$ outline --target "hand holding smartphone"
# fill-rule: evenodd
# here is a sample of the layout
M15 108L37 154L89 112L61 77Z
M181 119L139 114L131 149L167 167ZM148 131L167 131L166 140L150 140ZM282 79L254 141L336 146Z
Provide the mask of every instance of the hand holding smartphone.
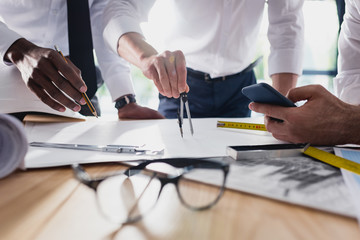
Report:
M259 83L257 84L251 85L243 88L242 93L252 101L255 102L259 103L263 103L277 105L285 107L296 107L296 105L290 100L284 96L279 92L271 86L265 83ZM271 119L282 122L284 120L273 118L271 116Z
M242 93L252 101L255 102L259 103L263 103L277 105L287 107L296 107L296 105L290 100L284 96L271 86L265 83L260 83L252 85L243 88Z

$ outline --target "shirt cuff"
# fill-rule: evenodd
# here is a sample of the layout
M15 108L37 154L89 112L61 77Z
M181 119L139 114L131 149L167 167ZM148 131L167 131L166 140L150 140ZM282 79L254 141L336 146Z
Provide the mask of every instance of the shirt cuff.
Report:
M349 73L345 74L340 74L334 78L334 92L336 95L338 97L343 101L350 104L356 105L360 105L360 73L356 73L354 74L348 75Z
M269 74L270 76L274 74L281 73L292 73L296 74L300 76L302 73L303 52L302 50L290 49L284 49L280 50L277 50L270 54L268 62L269 62Z
M5 55L7 51L14 42L19 39L23 37L22 36L13 31L9 30L7 32L6 30L6 35L1 36L0 45L0 56L3 63L7 65L12 65L12 63L4 60Z
M121 36L126 33L131 32L136 32L143 35L141 28L138 22L134 19L130 17L126 16L121 16L123 17L119 17L110 19L105 27L103 35L105 40L106 45L114 52L118 55L117 47L118 49L118 41Z
M135 94L134 88L132 83L131 78L128 74L119 74L121 73L114 75L106 79L105 83L110 93L113 102L115 102L118 98L122 96L132 94L136 95Z

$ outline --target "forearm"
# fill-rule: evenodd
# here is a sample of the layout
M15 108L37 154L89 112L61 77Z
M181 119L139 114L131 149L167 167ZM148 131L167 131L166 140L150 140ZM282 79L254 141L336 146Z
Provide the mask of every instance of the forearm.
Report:
M359 122L360 118L360 106L352 106L352 107L348 109L348 114L344 114L343 119L344 120L338 124L343 124L345 134L344 135L345 138L347 143L358 144L360 145L360 126Z
M285 96L288 92L291 89L296 87L298 76L297 74L289 73L279 73L271 75L272 83L273 87Z
M140 68L141 68L141 66L142 60L148 57L155 55L159 54L158 53L151 45L147 43L142 35L138 33L132 32L124 34L120 37L118 45L118 54L125 59L136 66Z

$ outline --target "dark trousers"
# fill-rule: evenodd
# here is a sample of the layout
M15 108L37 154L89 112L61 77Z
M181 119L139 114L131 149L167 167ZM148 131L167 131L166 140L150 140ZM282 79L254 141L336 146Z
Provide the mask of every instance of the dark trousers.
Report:
M256 83L256 79L253 70L241 72L233 75L211 79L207 74L187 68L187 83L191 89L188 94L187 93L191 116L193 118L222 117L250 117L250 111L248 107L250 100L241 93L242 88ZM167 118L177 118L177 114L180 102L180 99L168 98L160 94L159 95L160 102L158 111ZM184 111L184 115L186 116L186 111Z

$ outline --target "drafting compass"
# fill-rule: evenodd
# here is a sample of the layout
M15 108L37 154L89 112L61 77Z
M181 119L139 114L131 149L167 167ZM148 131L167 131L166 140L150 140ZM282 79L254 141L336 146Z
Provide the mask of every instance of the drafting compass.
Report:
M191 116L188 101L187 93L185 92L184 92L180 94L180 106L178 110L178 122L180 130L181 136L182 138L183 136L183 129L182 129L184 114L184 104L185 106L187 117L189 120L191 134L193 135L194 132L192 123L191 118Z

